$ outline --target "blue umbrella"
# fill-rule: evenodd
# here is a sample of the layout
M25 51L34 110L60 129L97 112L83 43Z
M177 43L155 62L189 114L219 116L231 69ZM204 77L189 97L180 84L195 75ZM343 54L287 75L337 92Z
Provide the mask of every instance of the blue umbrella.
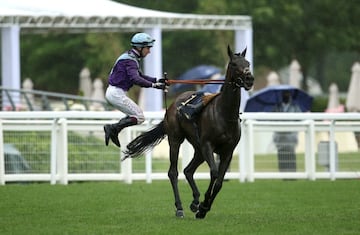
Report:
M207 84L202 87L199 91L210 93L215 93L220 92L220 90L222 86L222 84L213 84L209 83L211 84ZM219 77L218 80L224 80L225 78L225 76L223 75Z
M220 69L214 66L210 65L199 65L188 70L177 78L177 80L184 80L203 79L207 79L214 75L215 74L219 73L222 71ZM192 89L194 88L194 84L175 84L175 85L171 87L171 91L176 92Z
M302 90L292 86L288 85L273 85L275 86L270 86L262 89L258 91L251 95L247 101L244 111L247 112L272 112L277 104L282 103L282 91L290 91L292 98L292 102L298 105L303 112L310 111L312 105L313 97L308 94Z

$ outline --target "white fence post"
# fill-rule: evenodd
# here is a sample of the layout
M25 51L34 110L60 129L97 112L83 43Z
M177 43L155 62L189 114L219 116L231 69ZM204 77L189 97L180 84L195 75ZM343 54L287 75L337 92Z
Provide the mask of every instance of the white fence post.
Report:
M121 162L121 170L123 177L124 182L128 184L131 184L132 182L132 159L130 158L127 159Z
M314 122L313 120L309 120L309 122L305 137L306 146L305 155L305 171L308 176L309 180L315 180L316 167L315 166L315 127Z
M329 155L330 160L329 162L330 178L331 180L335 180L336 166L335 150L336 146L335 141L335 120L331 120L330 127L330 145L329 143L330 152L329 150L330 156Z
M184 140L184 141L180 148L182 151L181 150L182 155L181 170L181 172L184 172L184 170L186 167L190 162L194 154L194 151L192 145L186 140Z
M248 151L245 150L247 149L246 147L248 144L248 138L246 138L248 133L247 132L247 121L241 123L241 137L239 145L239 152L238 150L239 158L239 168L240 172L239 177L240 182L245 182L246 180L247 171L246 164L246 159L248 156Z
M58 143L57 139L58 123L58 119L54 119L52 126L51 135L51 147L50 166L50 183L53 184L51 185L56 184L57 168L57 141Z
M125 183L130 184L132 183L132 160L133 159L129 158L121 162L121 170L123 177ZM131 140L131 128L125 128L120 134L121 142L124 143L126 142L126 144L130 142ZM120 154L122 160L123 156L122 150ZM125 144L124 146L126 146Z
M249 182L254 182L254 159L255 157L253 147L254 149L254 124L252 120L249 120L248 125L248 137L247 135L248 141L248 152L247 150L248 154L246 161L247 163L247 178Z
M146 183L151 183L152 181L152 156L153 151L150 151L145 153L145 165L146 179ZM149 129L151 128L150 124L151 122L149 121L147 125L147 129Z
M59 120L59 129L57 141L57 174L59 174L59 182L64 185L68 184L68 147L67 142L68 144L67 131L67 121L64 117Z
M152 152L148 151L150 152L145 153L145 167L146 169L145 168L146 176L146 183L151 183L152 181Z
M2 119L0 119L0 185L5 185L5 158L4 149L3 132L3 126Z

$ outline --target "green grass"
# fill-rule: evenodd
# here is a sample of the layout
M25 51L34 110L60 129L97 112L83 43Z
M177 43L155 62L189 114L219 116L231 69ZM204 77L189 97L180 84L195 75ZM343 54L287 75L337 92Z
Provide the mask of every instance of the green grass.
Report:
M193 215L188 208L191 198L191 193L186 181L180 181L179 184L185 209L185 219L179 219L174 217L173 196L169 181L156 181L151 184L136 182L130 185L116 182L81 183L73 183L68 186L43 184L10 184L0 187L0 234L126 234L130 235L161 234L299 234L359 234L360 228L360 180L335 180L301 181L259 180L253 183L242 184L234 180L224 182L223 188L214 202L212 209L204 220L195 220ZM201 192L205 191L208 181L203 180L198 181Z

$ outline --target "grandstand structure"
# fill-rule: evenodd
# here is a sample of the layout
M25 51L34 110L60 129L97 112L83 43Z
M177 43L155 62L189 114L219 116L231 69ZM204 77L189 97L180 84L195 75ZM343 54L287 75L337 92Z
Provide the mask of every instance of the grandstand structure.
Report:
M143 31L153 36L157 42L147 60L144 61L144 73L156 77L161 77L163 73L162 68L162 31L187 30L207 30L234 31L234 51L241 51L247 46L247 59L253 66L253 40L252 17L244 15L207 15L174 13L141 8L106 0L54 0L50 1L36 0L0 0L0 16L2 67L2 86L7 88L20 89L20 33L42 33L46 32L69 33L108 32L128 32ZM145 111L158 111L162 109L162 93L153 89L145 89L144 96L148 98L144 106Z

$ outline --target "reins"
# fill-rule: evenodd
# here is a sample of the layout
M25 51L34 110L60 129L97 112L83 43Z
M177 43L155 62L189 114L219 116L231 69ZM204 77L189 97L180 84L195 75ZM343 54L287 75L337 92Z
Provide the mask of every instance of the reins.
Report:
M168 80L166 81L170 84L222 84L226 81L224 79L218 80L213 80L201 79L198 79L194 80Z
M183 80L175 80L169 79L167 78L167 74L168 73L164 72L164 77L168 85L175 84L202 84L200 85L209 84L223 84L225 83L225 79L213 80L205 79L201 79ZM168 107L167 104L167 90L164 90L163 94L164 94L165 108L166 112ZM243 79L242 78L240 79L241 83L239 84L236 82L227 82L230 84L235 84L235 86L239 88L241 87L243 83Z
M216 80L202 79L184 80L175 80L167 79L167 74L168 73L164 72L164 77L168 85L175 84L223 84L225 83L225 79ZM168 106L167 105L167 90L164 90L163 95L164 93L165 110L167 111Z

